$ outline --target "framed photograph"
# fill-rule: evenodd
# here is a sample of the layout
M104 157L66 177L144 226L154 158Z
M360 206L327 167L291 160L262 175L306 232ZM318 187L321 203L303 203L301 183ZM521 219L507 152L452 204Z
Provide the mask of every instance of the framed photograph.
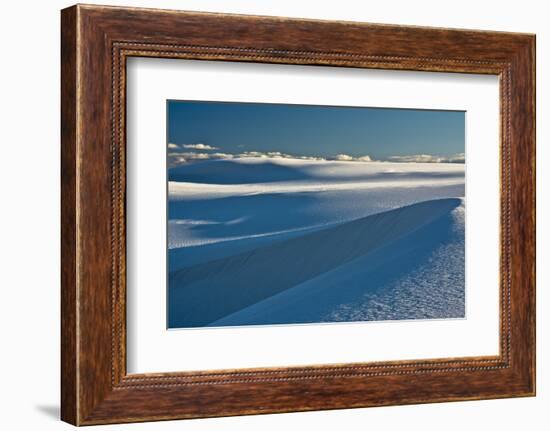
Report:
M62 10L62 346L61 419L76 425L83 425L528 396L535 395L535 35L525 34L79 5Z

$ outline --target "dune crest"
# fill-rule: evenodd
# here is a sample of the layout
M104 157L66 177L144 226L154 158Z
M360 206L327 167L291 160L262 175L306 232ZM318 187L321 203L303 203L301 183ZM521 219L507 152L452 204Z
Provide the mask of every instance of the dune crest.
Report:
M178 182L200 184L231 185L309 182L328 182L387 181L389 177L405 179L420 179L424 180L445 179L463 180L464 164L454 164L375 162L287 159L240 158L227 160L223 159L209 160L196 163L190 163L171 168L168 172L168 178L170 182Z
M346 312L345 306L350 299L379 286L380 279L401 271L403 277L418 268L417 260L441 251L441 246L451 246L463 240L464 219L456 216L456 210L463 209L463 200L458 197L425 201L371 215L231 256L181 269L170 274L169 305L169 327L189 327L275 323L304 323L318 321L365 320L365 316L356 310ZM355 284L346 292L346 275L351 269L362 271L361 283ZM300 321L290 322L288 309L300 303ZM314 281L326 276L324 293ZM369 283L369 273L374 281ZM327 288L333 286L327 296ZM352 318L355 311L357 318Z

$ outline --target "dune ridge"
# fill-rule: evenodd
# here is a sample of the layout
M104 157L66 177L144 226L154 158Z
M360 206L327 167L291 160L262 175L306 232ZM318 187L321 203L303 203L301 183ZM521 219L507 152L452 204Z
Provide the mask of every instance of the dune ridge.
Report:
M359 162L355 161L323 161L292 159L273 159L241 158L226 160L222 159L202 161L198 163L186 164L169 169L168 180L175 186L179 183L187 183L186 187L192 184L201 185L229 186L234 185L247 185L256 186L260 184L268 185L274 183L288 183L296 185L300 183L315 182L328 183L355 182L386 182L389 178L405 180L463 180L464 165L459 163L436 164L432 163Z
M227 257L177 270L169 275L169 327L200 327L208 325L239 325L273 323L289 323L289 306L300 304L299 323L365 319L365 315L346 312L346 303L364 291L384 283L379 282L391 272L393 265L402 266L403 276L418 268L419 259L441 251L441 245L451 245L463 239L463 221L453 215L456 209L464 206L461 198L446 198L425 201L360 218ZM346 280L345 275L354 265L366 274L379 279L369 285L369 281L354 286L348 293L335 291L341 298L334 302L335 280ZM322 296L317 281L323 277L331 278L325 286L333 286L331 295ZM460 315L460 306L454 314ZM453 234L461 229L462 234Z

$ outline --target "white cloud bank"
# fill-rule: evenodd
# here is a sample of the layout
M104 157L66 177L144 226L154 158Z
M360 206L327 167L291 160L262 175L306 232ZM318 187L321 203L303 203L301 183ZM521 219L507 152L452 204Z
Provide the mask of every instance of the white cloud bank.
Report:
M345 154L339 154L335 156L334 160L341 161L354 161L369 162L373 161L371 157L367 155L356 157Z
M172 167L180 165L186 163L190 161L199 160L222 159L229 159L234 158L234 155L226 153L217 152L213 153L182 152L169 152L168 155L169 166Z
M214 150L218 150L219 148L202 143L192 144L183 144L169 143L168 146L169 149L176 150L186 149L201 150L207 151Z
M326 160L322 157L304 156L297 156L284 153L280 152L265 152L251 151L247 151L233 156L236 158L250 157L257 158L262 158L285 159L291 159L312 160Z
M196 143L198 144L189 144L183 145L183 148L189 149L202 150L216 150L220 149L218 147L214 147L206 144L200 143Z
M201 149L196 145L204 145L202 144L180 146L176 144L168 144L169 150L177 150L168 152L169 166L172 167L192 161L200 160L221 159L255 158L268 159L289 159L310 160L325 161L329 160L344 161L349 161L370 162L374 160L368 155L357 157L344 154L339 154L334 157L327 158L311 156L300 156L279 152L270 152L250 151L234 154L218 152L205 152L207 153L197 152L181 151L182 147L186 148ZM211 149L216 148L207 146Z
M213 152L219 148L203 144L190 144L180 145L171 143L167 145L169 150L168 154L169 166L174 167L189 162L201 160L224 159L254 158L269 159L293 159L306 160L329 161L336 161L371 162L375 161L369 155L359 156L353 156L346 154L338 154L333 157L298 156L280 152L271 152L247 151L235 154L219 152ZM465 163L464 152L447 157L424 154L392 156L386 160L390 162L413 163ZM199 150L203 150L208 152L190 151L186 151L186 149Z
M439 156L424 154L413 155L395 156L389 157L389 161L393 162L434 163L465 163L465 157L464 153L460 153L449 157Z

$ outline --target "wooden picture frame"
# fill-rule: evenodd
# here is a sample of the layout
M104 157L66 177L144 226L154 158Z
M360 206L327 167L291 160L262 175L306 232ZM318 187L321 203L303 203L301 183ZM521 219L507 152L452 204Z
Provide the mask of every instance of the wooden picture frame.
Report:
M61 418L68 423L82 425L360 407L527 396L535 395L535 35L386 25L79 5L62 10L61 44L62 170L62 233ZM126 371L125 272L125 64L130 56L336 66L359 68L492 74L500 76L501 183L500 352L498 356L277 368L128 375Z

